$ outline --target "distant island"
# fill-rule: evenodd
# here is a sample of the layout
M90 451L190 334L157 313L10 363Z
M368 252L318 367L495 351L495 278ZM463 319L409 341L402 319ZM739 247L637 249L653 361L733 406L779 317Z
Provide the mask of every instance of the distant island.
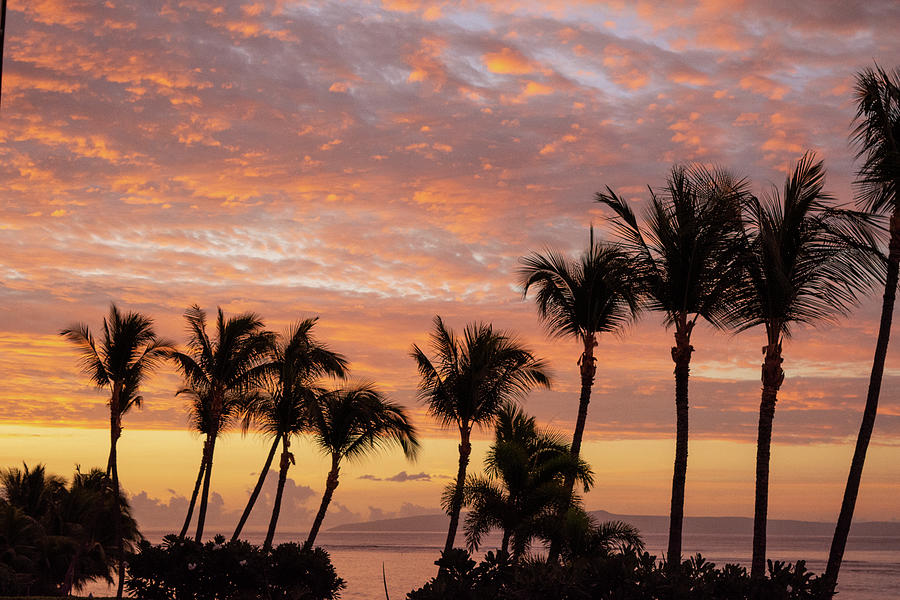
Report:
M449 516L441 513L343 524L327 529L332 532L446 532ZM684 517L684 534L707 534L751 536L753 528L753 519L749 517ZM768 521L770 535L829 536L834 533L834 524L825 522L774 519ZM648 515L625 515L599 510L588 513L598 521L623 521L629 523L645 534L663 534L668 532L668 517ZM851 532L853 536L868 537L900 537L900 522L873 522L854 522Z

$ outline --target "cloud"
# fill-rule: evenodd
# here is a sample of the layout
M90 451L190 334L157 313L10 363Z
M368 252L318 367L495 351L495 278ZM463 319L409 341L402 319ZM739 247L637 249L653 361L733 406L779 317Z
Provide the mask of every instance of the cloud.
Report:
M405 471L401 471L392 476L384 478L369 474L365 474L358 477L358 479L362 479L375 481L401 482L414 481L430 481L434 478L443 479L448 478L448 476L442 475L434 475L424 472L413 474L409 474Z

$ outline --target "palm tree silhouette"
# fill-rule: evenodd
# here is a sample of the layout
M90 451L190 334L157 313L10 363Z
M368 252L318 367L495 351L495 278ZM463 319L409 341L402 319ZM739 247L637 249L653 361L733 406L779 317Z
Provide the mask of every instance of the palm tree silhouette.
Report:
M849 533L868 446L874 427L890 333L900 265L900 68L887 72L877 66L863 71L856 76L856 95L857 103L856 126L853 137L858 149L857 158L865 158L857 176L857 201L864 209L875 214L890 214L890 239L881 318L865 407L825 573L824 597L829 599L833 595Z
M740 238L740 204L747 191L747 183L722 170L711 170L698 166L676 166L671 171L665 188L658 194L652 191L643 228L639 225L636 216L626 202L609 189L596 195L596 200L612 208L615 214L614 222L618 237L630 256L628 267L638 275L642 295L646 298L650 309L663 312L666 326L674 329L674 344L671 354L675 367L676 443L671 500L667 563L672 570L680 568L689 430L689 376L692 351L691 334L700 317L715 325L721 325L720 315L724 298L738 279L735 245Z
M857 293L870 288L873 271L877 271L878 261L865 247L874 244L868 221L863 214L831 208L825 203L831 198L823 192L825 172L821 161L816 161L814 154L808 152L798 162L785 183L781 195L775 189L765 201L754 198L748 200L746 214L746 251L741 258L745 274L744 283L731 298L729 319L740 331L759 325L765 326L766 344L763 348L762 387L758 433L753 549L751 578L762 578L765 574L767 507L771 435L778 390L784 379L782 349L784 339L790 336L794 325L814 323L843 314L857 302Z
M309 408L309 432L315 445L331 457L331 465L320 506L304 546L307 550L312 548L339 480L340 465L343 460L358 460L387 445L398 445L408 459L414 459L419 448L415 427L411 424L404 408L390 401L370 384L358 384L322 393Z
M278 444L282 444L282 451L277 488L272 514L263 548L268 550L271 546L278 518L288 470L295 460L289 450L292 436L298 435L308 428L310 407L323 392L317 385L319 379L324 376L345 377L348 364L343 356L333 352L315 338L312 331L317 319L311 318L302 321L293 326L286 336L279 339L273 349L265 388L258 393L248 405L244 422L245 432L251 421L255 423L263 433L274 438L274 443L255 487L232 539L237 539L263 484Z
M534 538L557 526L557 513L568 504L571 491L567 489L565 481L570 477L579 481L587 493L593 483L593 477L589 465L572 454L568 445L557 435L538 429L534 418L523 413L517 406L509 404L501 409L496 419L495 440L485 458L486 476L469 476L464 489L464 504L470 508L466 520L465 529L467 545L470 550L477 550L484 535L494 528L503 530L501 549L505 554L512 544L511 558L516 561L524 555ZM446 500L452 499L454 487L451 483L447 491Z
M111 303L108 316L103 319L103 334L98 346L87 324L79 323L61 331L60 335L76 345L80 353L80 365L82 370L98 388L110 390L109 408L110 412L110 449L107 467L107 476L111 476L116 495L121 493L117 465L117 443L122 433L122 418L132 407L140 407L143 399L139 394L140 386L151 372L157 368L171 350L172 343L158 338L154 332L152 319L136 312L121 313L115 304ZM119 541L117 550L119 578L117 590L117 600L122 598L124 579L124 547L121 540L121 515L117 510L113 516L115 527Z
M549 387L550 381L545 363L535 357L516 340L503 332L495 332L491 325L478 323L466 325L461 340L447 329L440 317L436 315L430 345L436 357L433 362L417 345L413 345L411 355L416 362L420 376L419 397L428 404L428 412L445 426L456 425L460 434L458 472L452 496L447 504L450 521L444 552L449 552L453 547L463 500L466 471L471 452L470 436L474 426L490 427L503 406L509 402L521 399L536 386Z
M222 310L218 309L216 324L216 338L211 340L206 331L206 314L196 304L185 310L189 336L187 353L176 351L171 353L184 377L185 387L178 392L191 396L191 418L194 428L206 436L200 470L203 480L203 486L198 514L196 541L201 542L205 522L216 437L234 421L242 408L248 392L258 384L266 370L265 362L274 339L274 334L266 331L260 317L250 312L226 319ZM189 521L200 478L199 474L188 515ZM186 534L186 526L181 533Z

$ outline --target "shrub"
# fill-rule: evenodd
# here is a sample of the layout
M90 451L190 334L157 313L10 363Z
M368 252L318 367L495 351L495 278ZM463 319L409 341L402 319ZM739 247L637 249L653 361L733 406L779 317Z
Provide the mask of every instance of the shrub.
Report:
M269 553L244 541L226 542L221 535L204 544L170 535L165 537L162 544L155 546L145 541L139 544L138 551L129 557L127 588L134 596L143 600L248 600L259 598L270 600L331 600L339 597L345 583L337 575L326 552L320 548L305 551L295 543L282 544Z
M753 600L759 598L770 600L813 600L821 590L820 579L806 570L805 561L789 564L769 561L769 577L759 582L752 582L746 569L732 563L718 568L698 554L683 562L679 576L672 577L664 562L645 552L626 547L621 552L574 558L561 564L553 564L534 557L513 565L489 552L482 564L476 564L465 551L454 550L434 563L441 567L439 574L421 588L408 593L407 600L442 600L446 598L465 600Z

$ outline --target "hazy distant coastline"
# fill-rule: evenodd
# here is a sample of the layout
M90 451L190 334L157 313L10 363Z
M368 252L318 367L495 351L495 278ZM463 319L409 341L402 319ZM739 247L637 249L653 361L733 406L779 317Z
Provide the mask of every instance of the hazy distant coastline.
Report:
M446 514L435 514L404 517L343 524L327 529L331 532L434 532L446 531L448 518ZM684 517L684 534L752 535L753 519L749 517ZM825 522L770 519L768 523L768 532L772 535L828 536L834 533L834 524ZM663 533L668 532L668 517L648 515L627 515L615 514L600 510L589 512L598 521L618 520L627 522L636 527L644 534ZM851 532L853 536L900 537L900 522L859 522L853 524Z

